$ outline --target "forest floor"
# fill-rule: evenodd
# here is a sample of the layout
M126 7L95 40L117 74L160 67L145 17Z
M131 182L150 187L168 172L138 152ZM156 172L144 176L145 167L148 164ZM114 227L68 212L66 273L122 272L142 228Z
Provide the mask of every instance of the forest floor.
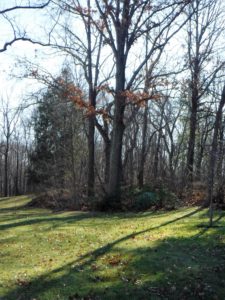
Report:
M225 212L217 212L215 216L215 227L210 229L205 226L208 222L207 211L196 208L183 208L171 212L117 213L110 214L100 213L76 212L61 212L53 213L49 210L25 207L30 198L22 196L11 198L0 198L0 299L24 300L105 299L225 299Z

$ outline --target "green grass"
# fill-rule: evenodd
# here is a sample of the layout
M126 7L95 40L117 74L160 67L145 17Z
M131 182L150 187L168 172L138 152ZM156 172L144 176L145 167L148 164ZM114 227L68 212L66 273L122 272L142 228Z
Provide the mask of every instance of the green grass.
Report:
M185 208L170 212L123 213L110 215L102 213L70 212L55 213L42 209L26 208L25 204L29 201L29 197L17 197L13 198L0 198L0 299L27 300L83 299L139 299L225 299L225 212L218 212L215 216L217 227L210 229L199 226L208 222L208 217L206 211L195 208Z

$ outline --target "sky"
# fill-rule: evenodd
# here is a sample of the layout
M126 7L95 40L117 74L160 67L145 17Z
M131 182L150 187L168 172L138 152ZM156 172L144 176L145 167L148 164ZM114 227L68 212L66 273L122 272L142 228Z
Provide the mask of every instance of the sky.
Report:
M20 62L28 60L33 62L57 76L59 72L65 57L56 53L55 50L45 47L38 46L28 42L17 42L11 46L4 52L0 54L0 85L3 87L0 93L0 97L8 97L10 100L10 105L14 107L18 106L18 103L23 99L25 95L38 89L41 86L35 80L19 78L26 72ZM10 22L4 16L0 15L0 26L1 30L0 43L0 48L3 46L5 42L10 41L13 37L13 30L12 32L11 21L20 33L23 28L22 34L31 37L35 40L46 40L46 35L51 29L52 23L49 17L49 13L55 14L47 8L43 10L18 10L14 12L10 12L7 16L10 20ZM16 4L25 4L29 2L28 0L0 0L0 10L4 9L4 8L13 6ZM139 46L137 45L133 55L140 53ZM134 55L134 60L132 60L131 67L135 69L135 61L137 62ZM103 50L103 53L108 50Z
M47 47L43 47L27 42L16 42L4 52L0 53L0 85L2 88L0 92L0 97L10 98L9 99L11 107L17 107L19 102L26 96L32 92L36 91L41 88L41 85L34 80L30 79L22 78L26 71L22 63L27 60L33 62L49 72L56 76L59 74L62 65L65 58L61 53L61 55L54 50ZM50 8L49 8L42 10L19 10L10 13L6 16L10 18L10 22L6 17L0 14L0 26L1 30L0 41L0 48L8 41L13 38L13 33L11 25L11 21L18 26L17 30L21 30L23 28L22 34L36 40L46 40L46 34L52 29L52 21L48 14L58 13ZM181 40L184 41L181 30L178 35L166 46L170 57L164 59L171 64L175 62L180 54L179 64L182 64L182 60L183 50L181 46ZM16 4L27 4L29 0L0 0L0 11L5 8L13 6ZM140 54L139 45L137 45L134 53ZM131 61L131 67L135 70L135 59ZM81 35L79 24L76 28ZM45 0L33 0L32 2L43 1Z
M0 94L0 96L6 97L10 99L10 106L17 106L25 97L31 93L36 91L42 87L42 85L34 79L26 78L27 71L23 64L30 61L44 69L53 74L58 74L64 58L57 55L50 49L44 49L40 46L35 46L28 42L17 42L5 52L0 53L0 84L2 88Z
M22 62L27 60L39 64L43 68L53 73L59 70L64 58L48 47L42 47L38 45L27 42L18 41L6 49L8 50L0 53L0 83L1 89L0 94L0 98L9 99L10 107L16 108L23 99L29 94L40 89L41 85L35 80L22 78L26 71L23 66ZM7 14L7 17L0 15L0 26L1 30L0 41L0 48L2 48L5 43L13 39L13 31L10 23L17 24L15 27L19 32L23 28L22 34L31 37L35 40L39 37L43 37L48 29L49 21L47 17L47 11L41 10L19 10ZM28 1L24 0L17 1L13 0L0 0L0 10L5 8L14 6L16 4L27 4ZM7 18L10 18L9 22Z

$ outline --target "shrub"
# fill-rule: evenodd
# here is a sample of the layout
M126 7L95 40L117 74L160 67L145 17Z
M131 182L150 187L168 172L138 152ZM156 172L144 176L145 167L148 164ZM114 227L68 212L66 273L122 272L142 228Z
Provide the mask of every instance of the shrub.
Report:
M150 209L154 207L155 209L159 209L163 208L167 210L175 209L178 206L179 202L177 196L167 188L161 186L159 187L145 187L141 190L140 190L133 195L133 203L132 208L136 210L145 210Z
M136 209L141 210L145 210L151 208L153 206L157 206L158 202L159 202L159 198L157 193L153 192L142 191L136 196L135 207Z

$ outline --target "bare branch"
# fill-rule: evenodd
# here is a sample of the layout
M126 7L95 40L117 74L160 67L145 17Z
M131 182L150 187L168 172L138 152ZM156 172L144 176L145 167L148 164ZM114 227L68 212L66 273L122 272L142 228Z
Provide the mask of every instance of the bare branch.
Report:
M9 12L17 10L32 9L42 9L49 5L49 4L51 1L52 0L48 0L47 2L40 5L34 5L22 6L20 5L8 8L1 10L0 9L0 14L4 14Z

